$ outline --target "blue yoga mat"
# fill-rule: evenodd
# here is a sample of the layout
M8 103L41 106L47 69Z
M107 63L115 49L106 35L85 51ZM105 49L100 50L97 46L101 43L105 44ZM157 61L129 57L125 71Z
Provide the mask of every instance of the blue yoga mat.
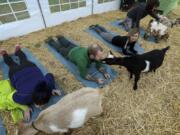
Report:
M65 58L53 48L49 45L47 44L46 46L49 50L59 61L61 63L76 77L76 79L80 81L84 86L89 87L95 88L102 87L103 87L111 82L117 77L117 72L113 70L110 66L106 65L103 65L108 73L112 76L111 77L108 81L107 79L103 85L100 85L95 82L86 80L81 77L78 68L77 70L77 66L70 61ZM91 68L90 66L88 73L92 75L93 76L97 77L105 79L104 78L104 76L95 68L95 64L91 64ZM78 44L74 42L76 41L73 41L69 39L68 40L75 43L76 44Z
M2 118L0 116L0 135L6 135L6 130L2 121Z
M116 46L109 42L103 39L97 32L93 30L88 28L89 29L84 30L93 36L101 41L106 45L116 51L122 53L122 49L121 48ZM134 48L138 53L139 54L143 54L144 53L144 49L138 44L140 43L136 43L135 46L135 48ZM116 34L110 31L108 32L110 32L114 34Z
M39 68L40 68L44 75L48 73L47 69L36 59L28 49L23 49L23 51L26 55L28 59L29 60L36 64ZM64 92L61 87L59 87L56 83L56 87L58 90L59 88L62 94L61 96L52 96L50 100L43 108L44 109L48 107L53 104L54 104L58 101L64 96ZM7 65L4 62L2 58L0 58L0 67L3 73L3 77L4 79L8 79L8 73L9 69ZM33 104L32 109L33 111L31 115L31 120L29 121L32 121L36 119L39 114L42 110L38 108L36 108ZM19 62L19 60L17 56L13 55L12 56L13 60L17 62L18 64ZM0 134L1 135L1 131Z
M123 30L126 31L126 30L123 25L119 25L119 23L120 23L124 20L117 20L109 23L111 24L111 25L118 28ZM155 38L152 36L151 36L146 40L154 43L156 43ZM140 28L140 34L142 38L144 38L145 30L142 28Z

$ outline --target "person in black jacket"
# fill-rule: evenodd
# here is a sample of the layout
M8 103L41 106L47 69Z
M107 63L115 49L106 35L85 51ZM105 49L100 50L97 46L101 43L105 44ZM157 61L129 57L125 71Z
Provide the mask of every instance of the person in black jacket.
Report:
M96 25L91 25L90 28L91 29L97 32L102 38L108 42L112 43L113 45L121 48L124 55L130 55L128 56L136 55L138 51L134 50L134 47L136 43L139 38L139 30L138 28L134 28L130 30L127 36L122 36L115 34L112 33L107 31L104 27L100 26L98 24Z
M122 23L125 27L127 31L132 28L137 27L135 28L139 28L140 22L140 20L147 16L148 15L152 16L154 18L158 21L162 18L155 13L155 9L159 7L160 3L159 0L147 0L147 2L145 3L140 3L135 7L130 10L127 14L127 15L126 19L122 22L119 24L122 25Z

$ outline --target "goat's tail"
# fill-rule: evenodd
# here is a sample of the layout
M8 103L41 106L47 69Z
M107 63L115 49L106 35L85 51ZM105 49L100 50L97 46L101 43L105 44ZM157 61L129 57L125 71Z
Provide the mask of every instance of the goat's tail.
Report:
M170 49L170 46L167 47L162 49L163 52L166 53L166 51Z

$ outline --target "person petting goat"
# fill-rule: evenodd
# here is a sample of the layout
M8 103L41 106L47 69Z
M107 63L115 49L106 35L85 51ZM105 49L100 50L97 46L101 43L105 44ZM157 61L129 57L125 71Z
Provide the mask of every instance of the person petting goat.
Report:
M49 107L41 112L36 120L29 124L20 125L20 131L19 135L34 135L40 131L41 132L50 134L55 133L65 133L65 135L71 135L73 129L79 128L83 126L85 122L89 120L89 119L102 114L103 113L102 102L103 94L103 90L101 89L97 89L91 88L85 87L87 88L82 88L65 96L59 101L55 104Z
M119 47L122 49L122 53L125 55L136 55L137 53L138 52L134 49L135 45L139 38L139 29L135 28L134 28L129 31L127 36L122 36L108 32L104 27L97 25L91 25L89 28L97 32L102 38L108 42L112 43L114 46Z
M25 121L29 121L30 117L30 113L31 109L28 107L33 104L37 106L41 106L47 103L53 93L58 90L55 90L55 83L53 75L49 73L44 76L42 72L40 70L35 64L28 60L26 56L21 49L19 45L16 45L15 51L15 55L19 57L20 63L18 64L15 62L13 60L8 54L6 50L2 49L0 53L8 67L9 67L9 79L7 80L0 81L0 110L4 110L6 109L11 111L12 117L15 123L19 122L24 119Z
M127 15L126 19L122 22L121 21L120 25L124 25L127 31L128 31L132 28L137 27L135 28L139 28L140 23L141 19L142 19L148 15L149 15L159 21L160 20L164 18L162 18L155 13L155 9L157 9L158 8L160 4L159 0L147 0L147 2L145 3L140 3L129 11L127 14Z
M140 78L141 71L142 72L149 72L153 71L155 72L157 68L158 68L162 65L166 52L170 47L168 45L168 47L161 49L162 50L156 49L151 51L143 54L129 57L125 57L121 58L122 57L116 57L113 55L112 54L108 56L108 57L103 60L104 63L111 65L120 65L126 67L126 68L130 74L130 78L132 78L134 74L135 77L133 89L136 90L138 88L137 83Z

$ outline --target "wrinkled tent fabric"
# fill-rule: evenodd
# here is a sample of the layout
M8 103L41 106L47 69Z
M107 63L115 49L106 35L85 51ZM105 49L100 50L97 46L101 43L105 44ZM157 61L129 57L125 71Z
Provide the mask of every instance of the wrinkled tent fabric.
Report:
M160 8L159 9L164 11L164 15L166 15L171 11L177 7L179 2L180 2L180 0L160 0Z

